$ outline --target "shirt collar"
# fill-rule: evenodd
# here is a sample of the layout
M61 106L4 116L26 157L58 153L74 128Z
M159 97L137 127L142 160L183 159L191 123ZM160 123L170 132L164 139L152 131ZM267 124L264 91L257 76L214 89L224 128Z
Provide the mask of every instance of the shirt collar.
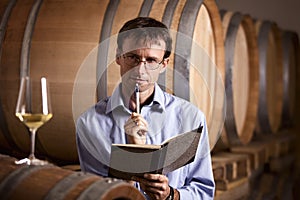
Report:
M122 97L121 86L122 86L121 83L116 88L111 96L108 101L106 110L106 114L110 112L111 112L118 107L121 107L129 112L130 112L129 109L126 108ZM157 83L155 83L155 87L154 94L153 102L149 105L158 104L159 104L162 109L165 110L165 106L164 101L165 98L164 93Z
M155 83L155 89L154 94L153 103L156 103L160 105L163 110L165 110L165 97L164 93L160 87L159 87L157 83Z
M121 86L121 82L116 88L112 94L112 96L108 99L106 111L106 114L110 112L116 108L119 107L124 107L122 108L127 109L124 104L122 97Z

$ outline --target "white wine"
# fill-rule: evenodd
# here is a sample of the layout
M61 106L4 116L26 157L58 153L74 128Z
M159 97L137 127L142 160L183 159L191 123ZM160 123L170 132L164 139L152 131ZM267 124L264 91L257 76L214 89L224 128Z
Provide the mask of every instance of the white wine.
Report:
M16 115L20 120L21 121L30 129L37 129L45 123L52 118L52 114L50 113L46 115L44 114L37 114L23 113L25 114L20 113L16 113Z

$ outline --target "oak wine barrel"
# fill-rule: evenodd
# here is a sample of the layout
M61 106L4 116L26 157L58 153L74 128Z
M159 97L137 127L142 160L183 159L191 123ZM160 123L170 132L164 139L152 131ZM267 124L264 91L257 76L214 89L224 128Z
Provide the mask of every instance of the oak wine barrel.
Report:
M105 178L87 173L77 172L60 168L53 165L37 166L19 165L15 165L14 162L17 159L0 154L0 161L1 165L0 176L0 193L1 199L9 199L20 200L25 198L32 199L54 200L67 199L69 200L74 199L81 200L88 199L111 200L124 199L129 200L144 199L144 196L135 188L126 182L110 178Z
M297 33L290 31L283 31L282 39L283 61L283 94L282 117L282 128L288 128L292 126L295 118L296 98L296 80L297 68L300 67L299 57L300 57L299 43L299 39Z
M282 52L282 39L281 32L278 26L274 22L266 21L257 21L256 23L257 37L259 53L259 93L258 114L256 128L256 133L276 133L279 129L281 125L281 120L283 96L283 75Z
M5 23L4 36L1 45L0 78L0 151L7 154L22 156L27 156L29 151L29 137L27 129L15 116L15 108L21 76L29 75L35 79L45 75L49 82L53 114L53 118L38 130L36 150L37 157L42 156L59 165L78 163L75 136L75 129L74 120L85 110L101 98L110 94L118 81L120 80L118 67L114 61L115 55L115 37L123 23L138 16L150 16L162 21L169 26L174 36L174 50L179 53L172 54L167 72L160 78L160 84L166 86L167 90L196 104L207 115L212 147L218 138L224 119L224 94L223 81L225 76L224 57L224 48L221 21L218 9L214 0L192 1L180 0L176 1L142 0L132 1L128 0L112 1L107 0L99 1L75 1L24 0L15 2L9 8L8 4L0 4L1 10L5 10L9 13ZM183 85L188 86L187 90L180 89ZM182 85L182 79L187 83Z
M251 141L255 127L257 115L258 91L259 74L258 67L258 50L256 38L255 26L252 18L248 15L222 10L221 13L224 33L225 43L226 75L225 79L226 101L226 111L225 128L221 138L226 147L236 145L246 144Z

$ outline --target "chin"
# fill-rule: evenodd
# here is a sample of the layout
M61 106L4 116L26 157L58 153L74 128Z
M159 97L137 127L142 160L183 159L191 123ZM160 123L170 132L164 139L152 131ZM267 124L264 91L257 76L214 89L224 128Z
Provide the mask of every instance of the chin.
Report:
M148 83L147 81L147 84L140 85L140 91L144 91L150 89L150 88L154 88L154 83Z

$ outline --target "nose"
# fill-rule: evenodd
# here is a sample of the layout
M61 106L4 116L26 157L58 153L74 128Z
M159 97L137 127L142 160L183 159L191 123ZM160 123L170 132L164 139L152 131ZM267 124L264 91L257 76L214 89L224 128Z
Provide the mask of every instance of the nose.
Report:
M137 69L139 73L141 73L145 72L147 61L145 60L140 60L138 64L135 68Z

